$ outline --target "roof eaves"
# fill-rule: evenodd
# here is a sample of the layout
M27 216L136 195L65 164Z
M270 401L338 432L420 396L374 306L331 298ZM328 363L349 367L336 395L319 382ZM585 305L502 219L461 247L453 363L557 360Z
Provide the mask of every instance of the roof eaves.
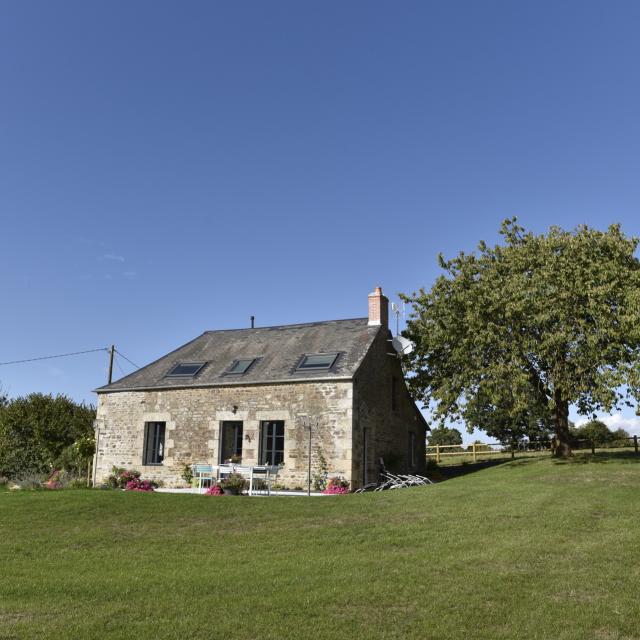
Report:
M94 393L101 394L140 391L156 391L213 388L242 387L249 386L260 386L280 384L289 384L319 382L338 382L353 381L353 376L327 376L323 377L299 377L295 378L255 381L240 381L221 383L206 383L186 385L140 386L141 387L110 388L114 385L110 385L94 389Z

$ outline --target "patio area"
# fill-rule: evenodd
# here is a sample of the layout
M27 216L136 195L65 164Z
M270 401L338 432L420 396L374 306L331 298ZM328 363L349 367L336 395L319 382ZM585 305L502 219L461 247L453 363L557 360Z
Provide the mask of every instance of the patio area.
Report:
M248 492L241 495L249 497L274 497L290 496L294 497L309 496L323 496L329 494L323 494L320 492L312 491L309 495L306 491L284 490L271 490L269 494L265 493L256 493L254 492L249 496ZM194 494L205 495L206 489L191 488L157 488L155 492L162 493L187 494Z

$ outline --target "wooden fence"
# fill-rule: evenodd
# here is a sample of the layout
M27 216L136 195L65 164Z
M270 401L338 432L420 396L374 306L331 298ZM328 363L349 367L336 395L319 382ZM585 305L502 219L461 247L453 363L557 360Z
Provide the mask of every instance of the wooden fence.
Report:
M552 447L551 441L531 441L523 443L519 443L514 445L497 442L481 442L473 443L467 446L461 445L427 445L426 450L427 460L432 459L439 463L445 458L459 456L465 456L475 462L482 456L502 455L515 458L516 454L528 454L547 451L551 451ZM611 443L586 440L579 440L574 442L573 450L586 450L591 449L591 453L595 455L597 450L628 448L633 448L635 454L640 456L638 435L623 439L619 439ZM628 442L622 446L619 444L624 440Z

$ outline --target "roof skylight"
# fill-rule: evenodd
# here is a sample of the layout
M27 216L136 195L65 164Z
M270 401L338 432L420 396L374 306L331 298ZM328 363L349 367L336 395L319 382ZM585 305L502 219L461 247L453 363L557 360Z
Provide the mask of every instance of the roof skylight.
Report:
M205 366L206 362L186 362L184 363L180 363L176 365L167 373L165 377L194 377Z
M297 370L326 370L331 368L337 358L338 354L336 353L328 353L326 354L305 354L304 356L298 365Z
M247 358L245 359L239 359L234 361L231 366L226 372L228 374L235 374L240 375L246 373L255 362L256 358Z

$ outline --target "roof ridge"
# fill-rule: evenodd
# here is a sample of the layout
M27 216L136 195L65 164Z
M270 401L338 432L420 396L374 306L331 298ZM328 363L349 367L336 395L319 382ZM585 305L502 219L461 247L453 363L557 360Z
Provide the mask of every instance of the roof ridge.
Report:
M207 330L203 332L205 334L237 331L253 331L269 329L274 329L321 325L339 322L347 322L357 320L369 320L366 316L353 318L339 319L301 323L286 324L256 327L249 327Z

